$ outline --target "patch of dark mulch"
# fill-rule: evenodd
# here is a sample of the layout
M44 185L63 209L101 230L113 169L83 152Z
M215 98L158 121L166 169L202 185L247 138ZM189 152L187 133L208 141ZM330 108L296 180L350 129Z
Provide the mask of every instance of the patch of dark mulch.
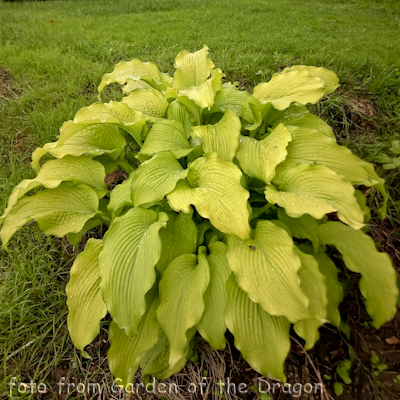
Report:
M129 177L128 173L127 173L122 169L118 168L118 169L111 173L106 176L105 181L106 185L107 185L109 190L112 191L114 187L121 183Z

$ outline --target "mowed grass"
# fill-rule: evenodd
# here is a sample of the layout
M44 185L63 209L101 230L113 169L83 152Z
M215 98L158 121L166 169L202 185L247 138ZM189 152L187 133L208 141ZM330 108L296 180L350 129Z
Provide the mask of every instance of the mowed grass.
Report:
M274 72L287 65L302 64L328 67L339 75L342 87L313 109L334 126L339 138L362 158L371 161L382 152L388 153L391 141L400 138L400 9L397 1L337 0L268 0L213 1L175 0L152 1L136 0L94 1L68 1L0 3L0 209L2 213L13 187L23 179L35 176L29 165L31 151L47 142L56 140L59 128L65 120L71 119L77 110L96 101L97 87L103 74L112 70L115 62L136 58L157 63L161 70L172 73L174 57L183 49L194 51L207 44L211 50L210 57L227 75L227 80L238 81L246 88L269 79ZM0 353L4 355L0 370L1 386L0 395L7 396L9 379L42 381L51 380L55 368L62 360L72 371L79 366L66 329L65 287L73 258L66 254L59 241L44 237L31 225L15 236L13 243L14 253L0 253ZM393 229L398 229L400 209L400 175L398 170L386 171L379 167L379 172L387 178L390 194L389 220ZM372 193L369 203L374 206L381 200ZM367 112L359 104L371 105L373 111Z

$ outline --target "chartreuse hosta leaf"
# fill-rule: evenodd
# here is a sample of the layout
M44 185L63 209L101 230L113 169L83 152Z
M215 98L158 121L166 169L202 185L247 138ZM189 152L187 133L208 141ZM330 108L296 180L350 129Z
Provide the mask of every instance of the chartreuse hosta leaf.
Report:
M177 181L186 177L188 171L183 169L169 151L164 151L157 154L151 159L141 164L139 168L130 175L128 179L121 184L116 186L111 192L110 201L107 207L109 211L117 211L126 206L137 206L148 203L156 202L163 199L165 195L174 189Z
M189 114L183 104L176 100L175 100L170 103L167 113L168 120L174 120L180 122L182 125L186 134L187 138L189 138L191 134L193 125L190 118Z
M128 96L123 98L122 101L133 110L140 111L147 120L152 122L159 118L163 118L165 114L168 107L168 103L160 92L156 90L151 88L152 89L139 89L134 91Z
M38 187L42 186L48 189L53 189L59 186L62 181L69 181L75 183L84 183L90 186L97 192L99 197L103 197L108 191L107 187L104 182L105 174L103 165L85 156L78 157L66 156L61 159L52 160L43 165L36 178L24 180L17 185L14 189L8 200L8 204L3 216L0 217L0 223L4 220L21 197L31 190Z
M225 76L220 69L215 69L211 71L211 77L205 82L199 86L191 88L180 90L176 93L178 98L186 97L194 102L198 106L202 108L206 108L210 109L214 102L215 94L222 86L221 79Z
M228 87L224 87L216 93L214 106L218 109L222 111L230 110L247 122L246 127L247 130L254 130L260 125L262 121L261 117L260 102L247 91L243 91L232 85Z
M122 91L124 94L128 94L135 90L141 89L145 89L152 88L152 86L146 82L142 80L138 79L140 80L127 80L126 84L122 87Z
M166 194L171 193L179 179L185 179L188 173L188 170L185 171L170 151L164 151L154 155L151 159L142 163L134 173L132 180L132 197L135 208L143 204L162 200Z
M192 212L187 214L183 213L168 212L168 221L165 229L160 230L160 235L162 243L162 248L160 257L157 268L161 274L163 274L168 265L177 257L184 254L194 254L197 249L197 241L198 231L196 225L192 219Z
M286 109L280 117L274 120L274 125L276 124L283 123L286 127L292 126L300 128L306 128L319 131L329 138L336 143L336 138L330 126L324 121L320 118L314 115L307 112L303 112L299 113L293 112L294 113L288 112L292 107Z
M140 154L150 156L158 152L169 150L177 159L187 156L193 149L190 145L185 131L181 123L177 121L169 120L156 121L148 134L142 148L141 149Z
M309 300L309 311L315 317L298 321L294 324L294 328L297 334L306 341L304 348L307 350L311 349L319 338L318 328L326 321L327 311L327 290L324 275L320 272L317 260L311 255L304 253L295 246L295 252L301 261L301 267L298 272L301 280L300 287L306 295Z
M264 376L268 376L286 382L286 377L284 373L284 362L290 350L290 341L289 337L290 323L285 317L279 317L273 316L264 311L260 305L251 301L247 294L239 287L233 274L232 274L227 283L227 291L228 297L227 306L225 312L225 320L229 331L233 334L235 341L235 346L241 353L244 359L258 372Z
M281 73L286 73L290 71L306 71L309 75L318 77L324 82L325 94L328 94L334 91L339 86L339 80L336 74L332 71L328 69L321 67L310 66L300 65L293 65L295 66L285 68Z
M135 173L135 172L130 174L129 178L124 181L120 184L115 187L111 192L110 197L110 201L107 207L108 211L117 211L121 209L126 206L133 206L132 189L132 183Z
M167 195L170 206L176 211L190 212L192 204L195 206L198 213L204 218L208 218L214 227L222 232L236 235L243 239L249 238L250 232L250 227L248 222L249 216L249 212L247 208L247 200L250 194L241 186L240 182L242 175L240 169L230 162L219 160L216 154L212 154L197 159L190 165L187 180L179 181L174 191Z
M146 296L146 301L148 305L144 315L140 323L137 334L133 337L128 336L123 329L119 328L116 323L112 321L109 328L110 348L107 354L110 370L116 379L116 383L120 386L125 386L129 383L134 382L135 375L141 359L145 352L151 349L157 343L160 327L156 320L156 310L159 304L157 290L151 289Z
M215 94L222 86L221 79L224 75L220 69L213 70L214 66L213 62L208 57L208 47L204 46L202 50L192 53L185 51L180 52L176 58L175 63L176 70L173 81L173 90L167 90L166 97L171 98L185 97L192 101L198 106L202 108L210 108L214 102Z
M213 125L207 125L197 126L193 128L193 136L199 137L203 140L202 145L204 153L216 153L219 159L225 161L232 161L236 153L239 143L238 138L240 134L241 126L240 120L233 111L227 110L221 120L217 123Z
M196 325L200 320L204 312L205 306L203 296L209 284L210 278L210 269L205 254L205 248L200 246L198 256L191 254L187 254L179 256L169 264L163 275L159 285L160 297L160 305L157 311L157 320L170 343L169 363L171 367L177 364L187 352L189 343L196 331Z
M140 363L141 370L144 377L149 376L155 376L160 379L166 379L182 370L187 362L187 353L183 354L179 360L173 365L170 364L170 343L164 332L160 329L158 339L155 345L141 356Z
M280 123L283 123L285 126L296 125L291 123L292 120L296 120L304 116L308 111L307 107L298 103L294 103L284 110L280 111L274 108L271 103L267 103L262 105L261 110L262 112L263 122L260 128L261 128L260 133L267 131L268 133L268 127L274 127Z
M353 155L350 150L343 146L338 146L331 136L332 132L328 130L319 122L317 117L306 113L303 117L294 121L289 119L287 120L280 118L276 121L281 121L287 125L292 136L292 140L287 148L288 153L285 161L277 167L276 172L278 176L286 169L302 163L309 164L319 164L327 166L340 175L347 181L355 185L364 185L370 187L374 187L381 192L384 201L380 212L382 219L386 214L386 206L388 198L387 194L384 188L384 180L377 175L372 164L366 162ZM297 127L288 126L293 124Z
M194 101L184 96L177 96L176 87L172 92L170 97L176 99L177 102L184 107L189 116L190 122L194 125L201 125L202 123L202 116L203 108L199 107ZM168 91L165 95L166 99Z
M134 59L129 62L122 61L115 66L114 71L103 75L102 80L98 88L99 95L106 86L112 83L117 83L121 85L132 80L140 80L144 81L150 85L164 89L168 86L167 81L163 86L164 79L156 64L149 62L144 63L138 59Z
M268 221L259 221L251 238L244 240L232 235L228 238L228 250L227 257L229 265L235 275L239 285L248 295L252 301L259 303L263 310L272 315L283 316L294 322L311 317L308 307L308 300L301 288L298 273L301 263L299 257L295 254L293 241L286 231L272 222ZM268 291L265 287L265 282L268 282Z
M314 104L318 102L325 94L325 88L323 80L315 76L310 75L307 71L299 71L293 70L285 73L275 74L268 83L260 83L254 88L253 95L256 98L263 104L271 103L274 108L278 110L284 110L289 107L292 103L296 102L304 105L309 103Z
M369 207L368 209L367 200L366 196L360 191L361 190L356 189L354 194L359 205L363 212L364 216L364 223L368 223L371 218L371 213Z
M318 223L314 218L307 214L297 218L292 218L287 215L284 210L280 209L278 211L278 216L279 220L283 222L290 230L292 232L293 236L299 239L307 239L311 241L313 246L314 251L314 255L318 254L320 246L318 230Z
M199 224L197 224L198 235L197 240L197 246L200 246L204 241L206 232L213 229L213 228L209 220L205 220Z
M214 93L213 100L215 99L215 94L223 88L222 78L226 76L225 75L220 68L216 68L211 71L211 78L208 80L211 80L211 83L213 90Z
M100 277L98 261L98 256L102 249L102 240L89 239L84 251L79 254L75 260L70 272L70 280L66 287L67 299L67 303L69 312L68 317L68 327L71 338L74 344L82 353L84 357L90 358L88 354L84 351L85 346L94 340L100 331L100 322L107 312L106 304L104 303L100 289Z
M210 283L204 295L205 310L197 326L197 330L201 335L214 349L221 350L225 349L226 343L225 335L226 327L224 317L224 312L227 301L226 283L231 273L226 256L227 250L226 245L221 242L215 241L209 245L210 254L207 258L210 270Z
M174 76L173 83L173 87L175 87L179 90L185 89L189 87L199 86L209 78L211 71L214 67L214 63L209 59L208 54L209 50L207 46L205 46L200 50L191 54L187 51L181 51L177 56L175 60L175 66L176 70Z
M37 148L32 155L32 167L38 172L40 168L39 164L41 157L48 153L57 158L61 158L67 155L71 155L77 157L82 155L86 155L92 157L96 157L105 154L114 160L118 159L124 152L126 141L120 133L118 127L114 125L104 124L98 124L88 125L83 122L66 121L60 129L60 137L58 141L52 143L48 143L41 148Z
M258 179L267 183L271 182L275 175L275 170L278 164L285 160L287 152L286 147L291 140L291 136L288 130L283 124L279 124L267 137L260 141L246 136L241 136L239 139L239 148L237 152L236 157L242 170L249 176Z
M91 124L99 123L108 124L115 124L129 133L136 141L139 145L142 143L143 135L146 129L146 120L143 116L142 113L131 108L127 105L119 102L112 101L109 103L95 103L90 106L80 109L74 118L74 122L79 122Z
M113 220L103 240L103 250L99 259L101 279L101 286L103 298L114 321L131 337L137 334L140 322L146 310L145 295L155 283L156 277L155 266L159 259L161 251L161 241L159 235L159 230L166 226L167 216L164 212L158 214L153 211L140 208L132 208L124 215Z
M193 137L190 139L190 143L193 149L193 151L188 155L187 159L188 165L194 161L198 158L204 155L204 154L202 146L202 139L199 137Z
M387 254L378 252L372 239L361 231L357 231L338 222L329 222L319 226L320 239L323 244L328 245L335 246L342 255L345 266L353 272L360 273L361 277L359 285L361 293L365 299L366 310L372 318L376 328L378 328L396 314L396 304L398 293L396 282L397 278L390 259Z
M327 296L327 319L333 326L339 327L341 319L339 309L338 310L339 305L343 299L343 289L340 283L337 278L337 271L336 267L334 263L326 253L320 252L317 256L318 265L321 272L325 277Z
M366 168L365 163L360 163L359 159L346 147L338 145L328 137L319 131L305 127L288 127L289 131L292 136L292 140L287 149L288 154L285 161L278 166L277 171L277 176L286 169L299 164L324 165L336 172L345 180L355 185L375 186L383 180L377 176L371 164L371 168Z
M57 188L40 191L34 195L20 199L8 214L0 232L0 238L4 249L7 250L7 244L14 233L31 220L36 220L40 229L46 234L61 237L71 232L79 232L90 218L97 214L99 201L96 192L88 186L83 184L72 186L66 183L61 183Z
M122 93L128 94L134 91L134 90L143 89L153 88L162 91L166 90L172 86L173 78L167 73L161 73L161 83L156 83L148 79L147 78L147 82L141 79L137 80L128 79L125 84L122 88Z
M357 157L360 164L368 171L370 179L369 181L362 183L367 186L372 186L376 188L381 194L383 199L383 203L379 211L381 218L385 218L386 214L387 205L388 199L388 195L385 189L384 184L384 179L380 178L375 172L373 164L365 162Z
M311 165L301 164L293 168L288 169L281 173L278 179L274 180L274 185L267 186L265 190L265 195L268 202L281 206L290 217L296 218L305 214L309 214L316 219L320 219L326 214L337 211L338 218L355 229L359 229L364 226L364 215L354 195L354 189L352 185L341 178L338 174L327 167L322 165Z

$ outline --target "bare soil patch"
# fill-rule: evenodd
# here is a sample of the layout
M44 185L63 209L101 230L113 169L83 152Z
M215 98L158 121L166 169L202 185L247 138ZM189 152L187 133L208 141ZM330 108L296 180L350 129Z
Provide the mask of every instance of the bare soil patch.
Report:
M2 108L7 101L11 98L15 98L14 99L18 97L20 93L19 89L17 88L11 75L10 72L5 69L1 68L0 69L0 108Z
M120 168L105 177L105 182L107 186L110 191L116 186L121 183L129 177L129 175L123 170Z

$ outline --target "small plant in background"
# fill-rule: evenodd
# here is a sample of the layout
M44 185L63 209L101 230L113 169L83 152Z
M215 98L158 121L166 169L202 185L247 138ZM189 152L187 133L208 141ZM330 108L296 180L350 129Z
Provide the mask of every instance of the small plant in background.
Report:
M390 156L386 154L380 154L379 156L375 157L375 161L383 164L383 168L389 170L397 168L400 170L400 141L396 140L394 140L391 144L391 148L388 150L395 156Z
M253 385L254 386L250 386L250 388L253 392L257 394L257 399L260 400L271 400L271 396L266 393L260 392L260 391L258 387Z
M344 391L344 389L343 385L339 382L335 382L333 387L334 389L334 394L335 392L336 396L338 396L342 395Z
M351 367L351 361L348 359L344 359L336 369L336 371L339 376L343 381L346 384L351 384L352 381L350 377L349 376L349 371Z
M351 368L352 361L348 359L344 359L336 368L336 379L333 383L333 385L334 393L338 396L340 396L344 391L344 387L342 383L338 381L338 377L339 378L347 385L351 385L352 381L351 377L349 376L349 372ZM326 374L322 376L328 381L332 381L333 379L332 375Z
M387 369L389 367L385 364L380 363L379 357L375 354L372 354L371 357L372 372L373 376L378 376L380 372L381 372Z
M189 359L195 359L195 347L200 334L214 349L225 349L227 328L233 334L236 346L252 367L263 375L286 381L283 365L290 349L290 326L305 342L305 350L312 348L319 337L318 328L325 323L342 326L338 307L344 295L335 265L329 256L329 247L336 247L349 271L361 274L360 289L376 329L395 315L398 294L396 275L388 255L377 251L373 240L362 231L370 217L365 197L354 185L377 188L382 195L381 217L385 217L387 197L382 180L371 165L354 156L347 148L337 144L333 132L324 121L308 112L306 105L315 103L338 87L337 75L327 69L305 66L286 68L268 82L257 85L252 94L222 80L225 74L208 58L208 48L193 53L182 52L176 57L174 77L160 72L156 65L135 60L119 63L111 73L104 75L99 88L99 94L107 85L118 83L125 95L121 101L99 102L82 109L61 127L59 140L36 149L32 157L32 166L37 172L36 178L22 181L13 191L0 221L3 225L0 234L4 250L16 231L31 220L36 220L40 229L47 234L67 238L75 246L91 228L104 224L109 229L102 239L91 239L75 260L67 287L68 325L71 338L84 357L89 357L84 348L99 334L100 322L108 312L113 319L109 327L110 348L108 355L110 369L121 386L132 381L139 366L144 377L166 378L180 371ZM110 192L104 182L105 177L118 168L124 169L130 176ZM41 165L41 158L55 157ZM339 220L329 221L328 213Z
M342 380L345 384L349 385L352 383L352 379L350 378L349 373L351 366L351 362L349 359L345 359L337 366L336 371L337 374ZM337 381L334 384L334 391L337 396L341 395L343 393L344 389L343 384Z

